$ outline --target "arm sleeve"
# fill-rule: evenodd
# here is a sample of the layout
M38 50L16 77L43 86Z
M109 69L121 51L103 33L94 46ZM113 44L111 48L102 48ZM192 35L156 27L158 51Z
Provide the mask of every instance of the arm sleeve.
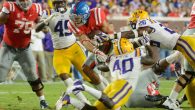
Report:
M74 23L70 20L69 19L67 26L68 24L68 27L69 31L73 33L73 34L80 35L85 33L82 31L74 25Z
M191 10L191 16L195 16L195 1L194 3Z
M103 9L99 8L95 8L94 11L95 19L97 27L98 26L102 26L105 20L106 22L107 20L106 15Z

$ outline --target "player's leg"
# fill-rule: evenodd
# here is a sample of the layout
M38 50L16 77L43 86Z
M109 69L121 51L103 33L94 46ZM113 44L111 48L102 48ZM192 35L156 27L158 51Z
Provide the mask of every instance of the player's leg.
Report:
M125 80L120 79L122 80L117 80L113 82L106 87L104 91L105 94L110 98L111 98L114 105L112 106L112 110L118 109L119 108L127 102L133 91L132 90L132 86ZM97 108L99 110L105 109L105 103L103 106L103 103L99 100L100 101L96 101L95 104L95 105Z
M194 77L191 82L186 86L186 89L185 93L181 99L180 101L179 99L180 103L186 100L188 100L191 106L194 107L195 107L195 101L193 100L195 97L194 93L195 89L194 91L195 87L194 86L195 84ZM194 75L195 75L195 72L187 61L186 59L184 62L184 67L186 72L191 73ZM193 35L195 33L195 29L188 29L182 34L185 35Z
M17 60L18 62L21 66L26 77L27 77L27 81L28 81L31 87L33 92L35 92L38 97L39 97L41 109L48 108L48 104L46 103L45 98L43 91L44 85L43 85L41 80L38 77L36 73L36 63L34 57L32 53L32 50L29 48L20 52L20 55L16 56L18 57Z
M53 60L54 68L56 72L61 79L65 84L67 87L71 87L73 85L73 81L71 77L70 76L70 69L72 64L71 61L71 57L73 57L75 53L74 54L75 50L74 45L75 45L77 44L73 44L72 46L66 49L54 50L54 55ZM77 96L82 98L82 100L88 103L90 103L82 93L81 92L77 94Z
M5 47L7 46L3 44L1 48L0 49L0 83L5 81L8 73L9 72L14 61L15 53L14 55L14 51L13 53L8 47Z
M93 69L95 68L96 64L95 59L95 55L93 54L91 54L87 59L83 65L82 69L83 67L83 72L89 77L94 85L96 85L96 86L98 89L103 91L104 87L105 89L105 84L101 81L98 75L98 73L96 73Z
M127 103L126 104L127 107L154 107L160 103L155 102L147 101L145 98L146 95L150 95L155 96L159 95L158 87L157 87L159 83L159 80L151 68L147 69L141 72L137 81L137 84L135 85L135 89L132 94Z
M177 43L176 49L182 53L191 65L193 68L195 65L194 66L195 61L194 63L195 59L194 61L195 56L194 54L195 46L193 42L195 41L195 39L191 36L181 36ZM179 93L185 88L188 83L190 83L193 76L190 71L188 73L186 70L185 74L182 75L178 78L177 83L178 84L175 84L174 88L173 88L169 97L163 104L163 105L167 106L165 105L169 105L171 99L171 102L176 102L177 97L178 97ZM176 103L176 107L178 104Z
M97 90L96 89L82 83L82 81L78 80L75 81L73 86L67 89L66 94L72 94L70 93L76 94L81 91L85 91L87 92L97 99L101 102L102 106L100 110L104 109L102 108L107 108L111 109L114 105L114 103L111 98L109 98L106 94L101 91ZM105 90L109 91L107 89ZM79 97L78 98L81 100ZM108 88L110 87L106 87Z

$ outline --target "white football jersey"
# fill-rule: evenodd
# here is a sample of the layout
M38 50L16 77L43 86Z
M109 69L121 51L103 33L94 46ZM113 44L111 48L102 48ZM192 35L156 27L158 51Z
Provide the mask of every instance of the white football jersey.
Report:
M49 27L50 29L52 34L52 38L53 44L55 49L60 49L71 46L73 44L76 42L76 38L69 30L67 24L69 20L70 9L69 9L64 13L62 14L60 13L56 16L52 18L49 22L48 28ZM43 13L43 14L42 18L45 19L48 17L48 12L45 10ZM51 14L55 13L59 13L57 12L55 12L55 10L50 10Z
M135 85L136 85L137 80L139 76L139 72L140 74L142 70L141 60L141 56L142 56L146 55L145 51L141 49L135 49L137 50L131 53L118 56L111 56L110 61L108 64L111 74L112 79L115 80L120 79L124 79L130 82L130 84L134 86Z
M137 23L137 27L147 27L147 26L152 28L154 29L154 33L153 31L149 36L150 36L151 44L151 45L156 46L161 48L172 49L176 46L177 41L181 35L180 35L174 31L169 28L168 28L164 26L159 22L154 20L150 20L146 19L148 20L141 20Z
M194 15L195 15L195 2L194 2L192 7L191 10L191 16Z

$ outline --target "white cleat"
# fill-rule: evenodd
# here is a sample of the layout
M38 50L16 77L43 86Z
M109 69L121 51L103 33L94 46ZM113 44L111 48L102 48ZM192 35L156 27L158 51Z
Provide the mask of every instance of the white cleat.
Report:
M179 101L178 103L176 100L173 100L168 97L167 98L165 101L162 105L166 107L167 109L172 110L182 110L180 107Z
M56 103L55 106L56 110L61 110L63 106L70 104L70 96L68 95L64 94L61 96L60 97Z

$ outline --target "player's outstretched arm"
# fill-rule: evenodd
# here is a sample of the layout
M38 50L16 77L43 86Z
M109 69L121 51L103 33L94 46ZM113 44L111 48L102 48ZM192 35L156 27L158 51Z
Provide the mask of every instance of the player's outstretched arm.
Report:
M46 28L44 27L48 25L43 21L42 21L36 25L35 28L35 32L39 32L43 30L42 29Z
M122 31L120 36L123 38L127 38L130 39L138 37L142 37L143 35L143 34L147 32L149 34L153 32L154 31L153 28L147 27L141 27L136 30L124 31ZM119 37L118 34L117 36Z
M151 65L155 63L155 62L154 58L155 60L154 56L154 52L152 50L151 46L147 45L145 47L147 51L147 55L142 57L141 58L141 63L145 65Z
M1 12L0 15L0 25L5 24L6 23L9 16L9 15L3 12Z

